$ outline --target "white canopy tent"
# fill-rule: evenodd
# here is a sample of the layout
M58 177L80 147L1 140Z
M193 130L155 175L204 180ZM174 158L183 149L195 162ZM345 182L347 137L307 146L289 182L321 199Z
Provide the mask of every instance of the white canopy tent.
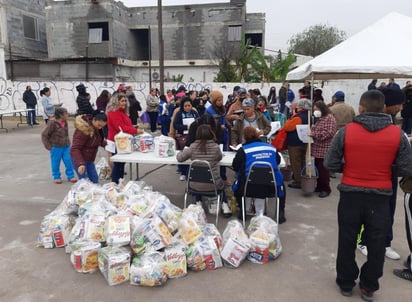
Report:
M368 27L334 47L291 71L287 74L287 80L292 80L313 79L318 80L351 79L392 78L399 78L412 77L412 18L395 12L392 12Z

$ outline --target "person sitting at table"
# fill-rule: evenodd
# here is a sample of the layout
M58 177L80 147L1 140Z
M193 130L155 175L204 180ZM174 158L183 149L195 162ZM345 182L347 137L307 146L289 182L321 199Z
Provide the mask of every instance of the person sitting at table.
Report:
M108 140L108 147L112 150L109 150L113 155L117 154L114 148L114 139L115 135L121 131L133 135L138 135L143 134L144 131L134 127L128 115L128 101L126 95L123 93L118 93L112 96L106 108L107 119L108 133L107 142ZM121 162L114 162L112 170L112 182L119 183L119 179L124 177L124 167L125 163Z
M176 114L173 120L173 126L176 131L176 137L175 135L176 142L176 146L177 150L182 150L185 146L186 141L188 136L188 131L190 126L199 116L197 112L193 107L190 98L186 97L183 97L180 104L180 110ZM184 165L179 165L179 170L181 174L180 178L181 182L186 180L187 171L188 167Z
M225 211L224 208L229 208L227 202L226 196L224 192L224 182L220 176L219 163L223 156L218 144L216 142L216 137L214 132L210 126L206 124L203 124L197 127L196 136L196 140L188 147L183 149L181 152L177 153L176 158L180 163L189 159L194 160L207 160L212 168L212 172L215 180L217 189L223 190L222 212L224 217L230 217L232 213L229 211ZM214 189L212 184L192 183L194 189L201 191L209 191ZM196 195L196 202L201 202L201 195Z
M285 214L285 208L286 192L284 186L282 173L279 171L278 166L280 164L281 158L274 147L267 143L262 142L259 138L259 134L254 127L249 126L249 127L244 128L243 133L244 143L240 149L239 148L233 160L232 165L235 172L237 172L236 176L236 180L232 187L237 202L238 210L238 218L242 220L242 195L243 197L245 183L251 166L255 161L262 161L270 163L272 165L275 175L277 189L277 193L279 198L279 219L278 223L281 224L286 221ZM268 196L274 187L263 188L259 186L259 195L260 195L268 190ZM250 187L253 190L255 189L252 186L248 187L248 192Z

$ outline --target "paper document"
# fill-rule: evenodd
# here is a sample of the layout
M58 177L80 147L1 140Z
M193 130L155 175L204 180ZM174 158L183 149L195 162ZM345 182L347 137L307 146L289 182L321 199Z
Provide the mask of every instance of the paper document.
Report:
M105 146L105 150L109 152L114 153L116 152L115 143L114 141L107 140L107 145Z
M306 125L297 125L296 128L299 139L304 143L308 143L309 141L308 130L308 125L304 124ZM310 143L313 143L313 139L311 137L310 139Z

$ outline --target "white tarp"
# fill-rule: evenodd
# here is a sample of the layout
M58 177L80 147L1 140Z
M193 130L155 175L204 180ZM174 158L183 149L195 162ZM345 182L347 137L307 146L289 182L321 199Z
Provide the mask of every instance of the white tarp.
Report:
M412 18L395 12L392 12L368 27L334 47L288 73L287 80L295 80L308 79L312 78L321 80L336 79L363 79L401 77L412 77Z

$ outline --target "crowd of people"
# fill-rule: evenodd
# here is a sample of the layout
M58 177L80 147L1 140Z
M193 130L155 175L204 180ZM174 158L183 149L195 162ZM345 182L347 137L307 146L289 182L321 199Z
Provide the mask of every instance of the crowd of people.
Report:
M306 80L296 97L288 82L283 83L277 95L275 87L271 87L267 96L261 94L259 89L246 89L237 85L226 99L218 90L189 91L183 86L168 91L162 96L157 88L151 88L146 100L146 113L152 134L175 137L178 161L198 159L208 160L212 164L219 189L232 186L233 182L226 176L226 168L217 166L223 152L231 148L238 150L233 163L236 174L235 184L232 188L241 215L241 191L238 184L247 177L248 167L255 158L262 158L263 154L272 154L268 159L276 171L280 205L279 223L285 222L285 202L286 190L278 166L280 157L267 136L271 129L271 122L279 121L286 134L288 156L293 173L293 180L286 186L292 189L302 189L301 174L308 158L313 158L317 173L317 181L315 191L321 199L331 195L330 178L336 177L334 173L342 173L341 182L338 187L340 194L338 213L339 237L336 282L344 296L350 296L359 274L362 297L367 301L373 301L373 292L379 289L378 279L382 276L384 257L400 260L400 256L391 246L398 181L398 176L412 175L412 152L406 134L410 136L412 128L412 85L409 80L403 89L391 78L388 83L377 86L377 80L373 80L361 98L357 117L353 107L345 102L345 91L337 90L328 103L324 98L322 88L313 86ZM94 182L98 182L94 161L99 146L106 146L112 155L117 153L113 146L114 136L121 130L132 135L139 135L143 131L137 127L139 112L142 108L131 87L122 85L112 95L105 89L96 100L97 112L92 106L85 86L81 84L76 87L79 93L76 100L78 107L72 146L67 131L67 111L59 104L55 104L50 97L50 89L44 88L41 93L44 111L43 115L47 125L42 134L43 143L50 152L53 180L61 184L60 159L65 163L67 178L72 182L76 181L74 170L80 179L86 177ZM412 255L411 220L412 205L409 192L405 197L406 221L408 240ZM405 264L407 268L393 271L397 276L412 281L411 254ZM124 163L113 163L112 181L118 183L124 176ZM356 247L368 257L360 272L354 259ZM221 211L226 218L232 215L230 205L224 195ZM28 85L24 99L29 109L36 105ZM180 180L185 181L187 177L187 165L177 165L177 171ZM309 125L307 133L308 142L301 139L300 125ZM396 127L396 117L399 112L402 118L402 127ZM32 124L37 123L36 116L31 114L27 120ZM372 153L380 160L369 161ZM197 201L201 202L201 196L196 196Z

